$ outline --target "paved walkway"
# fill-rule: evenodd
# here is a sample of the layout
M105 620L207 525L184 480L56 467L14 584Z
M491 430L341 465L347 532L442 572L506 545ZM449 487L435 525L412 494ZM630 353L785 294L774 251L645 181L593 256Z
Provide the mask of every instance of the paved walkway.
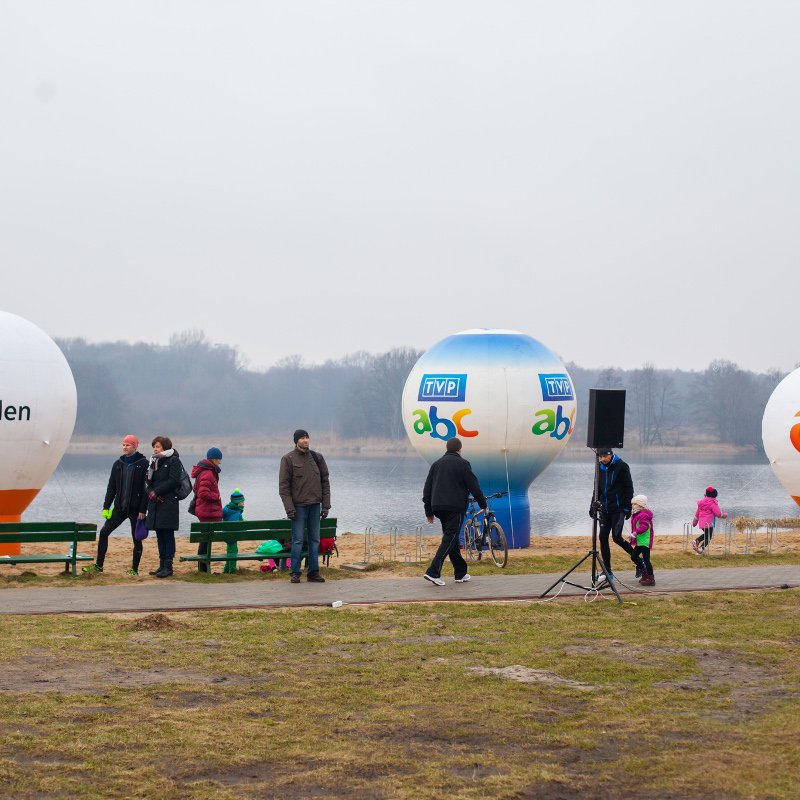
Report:
M0 614L174 611L200 609L330 606L335 601L352 604L402 602L516 600L535 599L560 577L560 573L530 575L495 574L473 578L469 583L456 584L449 575L446 587L436 587L421 578L348 578L319 584L307 583L292 585L287 581L253 581L211 585L166 580L158 583L60 588L25 588L0 590ZM800 587L800 565L723 568L704 568L658 571L656 587L641 588L629 572L621 573L618 588L623 597L632 593L648 593L766 588L785 586ZM563 585L560 596L585 594L587 590ZM588 580L588 573L583 573L574 578L577 584ZM606 590L603 594L613 598L613 594ZM560 590L557 585L549 597Z

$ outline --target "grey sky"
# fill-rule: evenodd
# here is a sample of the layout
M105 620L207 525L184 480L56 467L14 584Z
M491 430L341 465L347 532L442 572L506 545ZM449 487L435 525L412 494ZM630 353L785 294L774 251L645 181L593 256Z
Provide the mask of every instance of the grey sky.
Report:
M310 361L407 344L422 348L465 327L499 327L523 330L582 366L616 365L703 368L714 358L728 358L750 369L792 368L800 359L796 329L800 206L800 2L706 2L333 2L54 2L0 0L0 307L33 320L54 336L163 341L176 331L200 327L213 340L236 345L254 367L297 352Z

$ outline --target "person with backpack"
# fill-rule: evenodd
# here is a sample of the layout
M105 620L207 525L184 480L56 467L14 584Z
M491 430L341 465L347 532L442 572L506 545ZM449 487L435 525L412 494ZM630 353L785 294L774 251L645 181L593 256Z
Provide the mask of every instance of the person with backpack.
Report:
M122 439L122 455L113 463L101 514L106 520L99 533L96 562L82 568L83 573L103 572L110 534L127 520L130 524L133 544L132 565L127 575L137 577L144 544L135 535L136 524L139 519L144 519L147 506L147 496L144 489L148 460L144 455L138 452L139 439L130 433Z
M325 582L319 571L320 519L328 516L331 505L330 494L329 471L322 455L310 449L310 438L307 430L299 429L294 432L295 448L281 458L279 473L279 493L288 518L292 520L291 535L291 583L299 583L302 571L301 558L306 526L308 535L307 580L311 582Z
M219 488L219 475L221 471L220 465L222 458L222 451L216 447L210 447L207 452L206 458L199 461L192 469L191 476L194 482L195 504L194 513L200 522L219 522L223 520L223 510ZM198 546L198 556L207 555L211 545L207 542L201 542ZM199 572L210 572L209 564L199 561L198 566Z
M173 563L176 549L175 532L179 527L179 498L184 496L184 479L185 471L179 457L178 451L174 449L171 439L167 436L159 435L152 440L153 453L150 459L146 475L146 490L148 499L145 523L148 530L156 531L160 562L158 569L149 573L160 579L173 575Z

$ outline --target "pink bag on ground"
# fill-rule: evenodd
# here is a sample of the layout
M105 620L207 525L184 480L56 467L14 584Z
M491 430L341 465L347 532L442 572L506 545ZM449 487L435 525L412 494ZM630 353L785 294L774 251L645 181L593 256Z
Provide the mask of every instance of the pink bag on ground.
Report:
M276 562L272 559L267 559L266 563L263 563L259 566L259 570L263 572L272 572L276 570L277 566Z

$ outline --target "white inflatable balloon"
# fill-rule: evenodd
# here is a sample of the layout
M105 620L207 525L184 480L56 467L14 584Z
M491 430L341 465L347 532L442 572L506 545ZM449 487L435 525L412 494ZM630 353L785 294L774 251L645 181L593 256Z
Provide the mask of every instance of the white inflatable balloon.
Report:
M407 434L413 446L429 463L444 455L446 440L453 437L461 438L464 457L469 460L486 494L508 490L509 496L494 502L493 507L512 547L528 547L530 540L530 512L528 489L531 483L565 447L572 433L576 410L576 403L573 385L564 365L556 355L537 340L514 330L467 330L446 338L433 346L421 357L410 373L403 392L402 413Z
M51 338L34 324L16 315L0 311L0 457L0 522L19 522L22 513L44 485L62 458L73 432L77 408L77 394L72 372L62 352ZM11 545L13 552L19 553L18 545Z
M766 405L762 421L762 439L765 452L778 479L795 502L800 506L800 368L784 378L776 387Z

